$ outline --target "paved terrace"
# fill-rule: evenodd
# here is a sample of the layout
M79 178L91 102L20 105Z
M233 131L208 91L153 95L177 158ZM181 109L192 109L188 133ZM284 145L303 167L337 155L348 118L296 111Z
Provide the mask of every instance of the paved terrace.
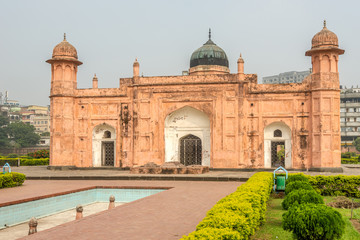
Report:
M60 171L48 170L43 166L37 167L13 167L13 171L25 173L28 177L23 186L0 190L0 204L47 195L93 186L171 187L171 189L133 202L118 206L114 209L102 212L43 231L25 238L28 239L99 239L156 240L163 239L169 240L176 239L195 230L196 226L205 216L207 211L219 200L232 192L255 172L239 171L213 171L200 175L134 175L126 171L107 169L85 170L64 170ZM347 165L343 167L345 175L360 175L360 167ZM305 172L307 174L337 175L339 173ZM140 179L153 179L153 181L144 181ZM159 180L166 177L166 181Z

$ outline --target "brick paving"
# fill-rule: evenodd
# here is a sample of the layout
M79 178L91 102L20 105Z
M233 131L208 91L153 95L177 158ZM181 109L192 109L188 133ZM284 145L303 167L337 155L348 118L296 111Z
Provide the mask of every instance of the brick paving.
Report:
M183 235L195 230L196 225L202 220L206 213L217 201L235 190L242 183L236 182L222 182L200 181L193 182L185 181L140 181L84 180L55 180L27 180L24 185L16 188L5 189L1 189L0 203L46 194L50 194L58 192L69 191L74 189L97 185L103 186L172 187L172 189L129 203L119 206L112 210L106 211L75 221L70 222L38 233L25 238L27 239L126 239L130 240L159 239L179 239Z
M114 239L137 240L179 239L183 235L193 231L209 209L220 199L232 192L241 184L241 180L247 179L255 172L251 171L212 171L206 174L189 176L179 175L166 176L168 181L157 181L164 176L146 175L134 175L126 171L121 171L109 169L89 170L71 170L61 171L47 170L45 166L38 167L25 167L13 168L13 171L25 173L29 178L36 179L44 178L53 180L28 180L20 187L0 190L0 204L13 201L73 190L80 188L95 186L125 186L148 187L172 187L171 189L115 208L111 210L102 212L97 214L28 236L26 239ZM360 175L360 169L357 165L343 165L344 175ZM313 175L337 175L340 173L314 172L304 172ZM77 175L78 179L93 179L91 180L60 180L70 178ZM112 179L133 179L135 180L105 180ZM147 178L156 180L150 181L142 181Z

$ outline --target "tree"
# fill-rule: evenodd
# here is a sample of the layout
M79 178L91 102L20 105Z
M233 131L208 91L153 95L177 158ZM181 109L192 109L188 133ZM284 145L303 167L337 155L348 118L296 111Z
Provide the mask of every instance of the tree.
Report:
M355 139L352 144L353 144L354 147L355 145L356 150L360 152L360 137L359 137Z
M16 122L8 125L8 133L11 139L12 140L16 142L19 146L24 147L34 146L35 145L39 143L40 137L39 135L35 133L35 127L31 125L23 123L24 122Z
M7 117L0 115L0 147L4 148L5 147L9 146L9 142L10 142L8 137L7 126L9 123L9 119Z

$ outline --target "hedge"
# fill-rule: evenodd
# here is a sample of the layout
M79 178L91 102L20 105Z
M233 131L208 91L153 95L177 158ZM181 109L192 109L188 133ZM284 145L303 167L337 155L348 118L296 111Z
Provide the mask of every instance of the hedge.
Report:
M327 196L343 196L360 198L360 193L359 189L360 183L360 176L349 176L345 175L327 176L318 175L316 176L307 176L311 184L316 191L322 195Z
M273 173L261 172L255 174L245 183L239 186L237 190L219 201L212 209L208 211L206 216L198 225L195 231L191 233L187 236L183 236L182 240L209 239L227 239L232 240L249 239L250 236L254 234L261 224L265 222L265 216L267 201L268 201L273 184Z
M10 172L12 173L4 173L6 174L0 173L0 188L5 188L18 186L22 185L26 178L24 174L15 172Z
M357 164L359 163L359 159L357 157L355 158L341 158L341 163L344 164Z
M21 159L21 163L20 161L21 166L26 166L43 165L49 165L49 158L44 158L42 159Z
M33 159L19 158L20 160L20 166L26 166L43 165L49 165L49 158L37 159ZM18 158L0 158L0 166L2 166L6 163L9 163L10 166L18 166Z

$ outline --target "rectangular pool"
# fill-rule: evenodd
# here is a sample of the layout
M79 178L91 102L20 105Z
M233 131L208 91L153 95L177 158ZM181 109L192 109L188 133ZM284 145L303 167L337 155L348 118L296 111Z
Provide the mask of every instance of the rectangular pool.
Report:
M87 190L82 190L67 194L61 194L57 196L49 197L31 201L0 207L0 229L27 221L32 217L40 218L64 211L72 209L79 205L85 205L97 202L109 202L109 197L114 194L115 198L115 202L120 202L125 203L137 200L166 190L167 189L140 189L118 188L94 188Z

